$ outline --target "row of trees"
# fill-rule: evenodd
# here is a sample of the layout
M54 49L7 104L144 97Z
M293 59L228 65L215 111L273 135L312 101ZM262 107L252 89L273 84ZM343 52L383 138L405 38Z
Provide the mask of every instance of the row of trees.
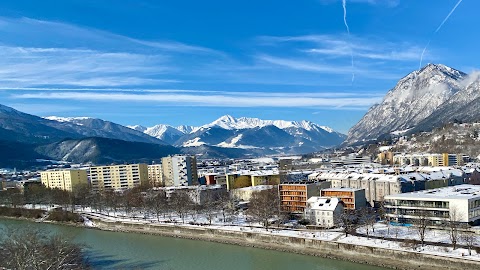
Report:
M201 197L201 202L195 201L189 190L180 189L176 190L167 196L164 190L154 189L148 186L140 186L121 192L116 192L111 190L95 191L84 185L76 186L72 192L56 189L50 189L40 185L32 185L25 188L23 193L18 188L0 192L0 204L10 206L15 208L29 203L34 208L40 205L60 205L65 210L69 211L90 209L95 212L99 212L115 216L119 214L144 218L155 217L159 221L161 219L174 222L179 218L184 223L189 217L192 222L196 222L200 216L205 217L210 225L218 216L224 223L238 216L239 209L237 203L225 192L218 192L209 189L205 190ZM280 216L278 193L274 190L259 191L253 195L246 213L250 222L258 222L268 227L272 221Z

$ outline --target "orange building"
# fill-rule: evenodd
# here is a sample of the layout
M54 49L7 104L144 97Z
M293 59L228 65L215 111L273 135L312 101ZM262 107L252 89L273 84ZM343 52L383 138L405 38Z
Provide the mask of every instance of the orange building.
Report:
M365 191L364 189L342 188L327 188L329 189L324 189L320 191L321 197L330 197L339 198L345 205L345 209L358 209L366 206L366 202Z
M280 209L285 212L288 212L298 214L303 214L307 205L307 201L310 197L315 196L319 196L321 187L325 188L325 185L329 185L329 182L314 182L310 183L285 183L278 186L279 191L280 203Z

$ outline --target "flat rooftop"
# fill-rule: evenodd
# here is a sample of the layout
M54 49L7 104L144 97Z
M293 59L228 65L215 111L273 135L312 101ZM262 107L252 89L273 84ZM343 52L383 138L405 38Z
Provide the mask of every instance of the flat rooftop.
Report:
M430 199L463 199L480 198L480 185L468 185L461 185L439 188L426 190L407 193L391 195L386 195L386 199L392 198L399 199L417 199L421 198Z
M339 187L335 188L330 188L322 189L322 191L346 191L353 192L362 190L364 189L357 188L359 189L355 188Z

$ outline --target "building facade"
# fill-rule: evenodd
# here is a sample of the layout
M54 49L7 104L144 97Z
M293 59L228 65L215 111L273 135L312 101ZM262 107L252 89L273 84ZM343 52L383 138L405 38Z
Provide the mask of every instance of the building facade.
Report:
M395 165L399 165L403 166L407 165L418 166L431 166L435 167L442 166L459 166L464 165L464 156L461 154L454 154L444 153L440 154L430 153L424 153L420 154L397 154L393 156L393 162Z
M101 166L90 167L89 171L89 175L91 186L93 190L123 190L130 189L139 185L148 183L148 169L147 164L131 164L127 165L123 165Z
M88 184L88 179L86 170L55 170L53 171L45 171L41 172L41 181L44 186L48 188L56 189L60 189L69 191L73 191L74 187L78 185L84 184Z
M269 170L265 170L261 171L243 171L232 173L226 174L226 181L227 189L231 190L239 188L243 188L252 186L267 185L276 185L280 184L280 176L277 171Z
M447 221L451 221L467 223L474 225L480 224L480 186L472 185L457 185L459 186L448 187L394 195L385 196L385 207L387 210L387 216L392 219L402 223L412 223L415 219L424 218L428 218L433 224L440 225Z
M307 200L311 197L320 195L320 189L329 187L329 182L320 182L318 183L314 182L312 183L285 183L278 185L278 188L280 200L280 210L286 212L297 214L304 214L307 204Z
M148 179L151 186L155 187L159 187L164 186L163 176L162 169L162 165L160 164L155 164L153 165L148 165L147 167L148 175Z
M196 157L194 156L176 155L162 158L162 165L163 181L166 186L184 186L197 185L198 183L197 164Z
M459 185L464 183L468 180L462 170L454 169L447 169L438 171L411 172L403 174L366 173L350 172L329 172L321 173L315 178L320 181L330 181L332 188L343 188L364 189L367 202L372 206L377 206L383 201L385 196L390 195L423 190L432 188Z
M364 189L342 188L329 188L327 189L323 189L319 192L321 197L335 197L340 199L344 203L344 207L348 209L359 209L363 208L367 206L366 198Z
M342 213L344 209L344 206L341 200L337 198L325 197L312 197L307 200L307 206L305 210L305 218L309 220L313 225L322 227L326 228L330 228L334 227L338 225L336 221L338 215Z

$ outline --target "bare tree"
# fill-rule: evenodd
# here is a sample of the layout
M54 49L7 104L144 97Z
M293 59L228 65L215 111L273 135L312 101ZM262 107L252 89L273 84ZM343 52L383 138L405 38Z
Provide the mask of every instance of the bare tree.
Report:
M261 222L267 230L269 226L269 220L278 216L279 212L279 198L278 193L276 189L272 189L268 190L263 190L252 194L247 212L248 214L254 221Z
M462 215L459 210L459 209L455 207L451 209L450 208L448 220L446 220L445 224L447 227L449 231L449 237L453 247L453 249L457 249L457 244L460 236L459 231L460 228L461 230L461 223Z
M63 270L90 269L85 260L82 247L60 236L52 236L48 233L28 228L16 229L9 228L4 232L6 236L0 240L0 269L17 269L21 270L38 269L58 269Z
M90 190L90 186L87 184L79 184L74 186L72 191L75 204L81 206L82 209L86 209L84 208L89 205L88 201L89 195L88 197Z
M168 204L166 195L165 191L161 190L150 194L149 195L146 200L146 204L147 204L150 211L156 215L158 222L160 219L160 215L163 214L164 218L168 207Z
M120 199L121 199L119 195L116 191L110 190L108 190L104 192L104 194L106 207L108 207L107 214L108 215L110 214L110 210L113 210L113 216L116 216L117 211L120 204Z
M222 202L219 197L216 193L209 189L207 189L205 197L203 202L203 206L202 208L203 212L207 218L209 225L211 225L214 218L218 213L221 210Z
M236 209L235 208L235 204L234 200L230 197L228 193L222 193L224 194L220 194L218 198L218 206L221 211L223 219L223 223L227 221L227 216L234 214Z
M176 191L172 193L169 199L170 205L171 206L173 211L182 219L182 223L185 223L185 219L187 216L192 207L192 202L188 193L186 190L176 190Z
M376 214L372 208L368 207L364 207L358 212L359 218L359 223L365 227L365 231L367 235L368 239L370 235L370 229L373 233L374 231L374 226L376 222Z
M462 230L460 237L463 242L467 247L469 251L469 255L471 256L472 254L471 250L475 247L475 245L477 242L477 237L475 233L476 232L464 230L463 232Z
M340 227L342 227L345 234L346 237L350 234L354 233L357 227L359 222L359 218L358 213L357 211L353 209L349 209L345 208L344 211L341 212L335 215L334 218L335 223Z
M417 210L415 214L415 218L411 221L413 221L414 228L420 239L422 247L423 245L424 247L425 238L428 228L431 224L431 220L430 219L431 215L429 211L423 210Z

